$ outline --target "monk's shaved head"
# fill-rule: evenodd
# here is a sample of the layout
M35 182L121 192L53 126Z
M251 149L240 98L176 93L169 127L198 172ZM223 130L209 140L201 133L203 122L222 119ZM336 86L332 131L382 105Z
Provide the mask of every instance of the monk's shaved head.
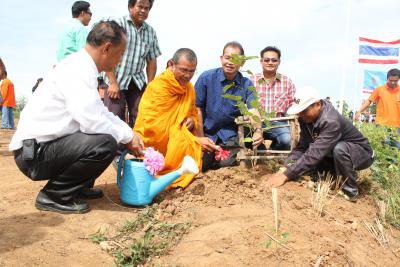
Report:
M183 57L190 62L198 64L197 63L197 57L194 51L188 48L180 48L175 52L173 56L172 61L176 63L179 63L179 60Z

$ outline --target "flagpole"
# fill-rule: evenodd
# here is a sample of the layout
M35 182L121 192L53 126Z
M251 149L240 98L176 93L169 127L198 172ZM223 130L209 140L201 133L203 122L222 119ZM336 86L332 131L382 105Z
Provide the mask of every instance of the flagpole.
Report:
M351 5L351 0L347 0L346 16L345 31L345 38L344 53L344 57L342 65L342 75L340 92L339 107L339 113L341 114L343 113L343 109L344 93L347 74L346 72L348 63L348 50L349 30L350 21Z
M358 57L359 56L355 56L354 61L352 62L357 62L355 66L355 72L356 70L355 77L355 83L353 93L353 105L352 109L354 113L356 109L356 95L358 95L363 92L361 90L359 91L358 92L359 88L360 90L359 85L360 67L357 59ZM355 52L354 55L359 55L358 54L358 46L359 48L358 42L356 42L354 47Z

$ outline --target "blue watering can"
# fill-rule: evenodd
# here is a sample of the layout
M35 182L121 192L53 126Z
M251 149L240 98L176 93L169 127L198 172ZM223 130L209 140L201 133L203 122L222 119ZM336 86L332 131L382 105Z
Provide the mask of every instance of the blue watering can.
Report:
M169 173L158 178L154 178L147 170L142 160L135 159L129 160L125 160L125 156L128 152L126 149L121 155L119 161L117 173L117 183L120 190L120 197L121 201L129 205L140 206L150 204L155 196L162 191L175 180L183 174L197 174L199 170L197 165L193 158L189 156L185 156L181 167L177 170ZM123 177L121 180L121 174L123 168Z

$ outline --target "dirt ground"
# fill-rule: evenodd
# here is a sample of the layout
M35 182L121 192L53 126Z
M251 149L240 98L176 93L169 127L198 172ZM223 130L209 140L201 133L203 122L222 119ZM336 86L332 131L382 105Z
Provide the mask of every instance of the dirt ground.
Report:
M271 201L271 190L265 186L265 178L271 171L261 166L254 171L246 170L238 167L219 170L200 175L185 191L175 190L162 193L162 200L158 207L164 220L174 222L191 222L192 227L177 246L170 250L167 255L152 260L149 265L153 266L400 266L400 232L389 227L385 231L389 238L389 247L381 247L368 232L363 222L372 223L377 216L378 210L372 198L364 193L356 204L337 197L328 204L326 214L318 219L311 210L311 190L307 188L307 182L296 182L288 183L278 190L280 209L279 235L275 235L273 211ZM56 213L37 211L34 206L36 195L45 182L32 182L19 172L7 147L13 131L1 130L0 135L0 230L0 266L113 266L114 262L112 257L88 239L89 235L95 233L99 227L120 225L128 219L134 219L137 215L138 209L121 206L115 181L115 170L111 167L96 181L96 186L103 189L108 196L99 200L89 201L93 211L82 215L63 215ZM268 234L282 242L283 246L271 241Z

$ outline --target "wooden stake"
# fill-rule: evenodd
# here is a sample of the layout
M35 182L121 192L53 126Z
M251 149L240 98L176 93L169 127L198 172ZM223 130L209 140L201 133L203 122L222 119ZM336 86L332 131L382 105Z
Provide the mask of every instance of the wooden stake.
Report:
M274 213L275 223L275 233L277 237L278 235L279 222L278 211L278 189L276 188L272 188L272 201Z

